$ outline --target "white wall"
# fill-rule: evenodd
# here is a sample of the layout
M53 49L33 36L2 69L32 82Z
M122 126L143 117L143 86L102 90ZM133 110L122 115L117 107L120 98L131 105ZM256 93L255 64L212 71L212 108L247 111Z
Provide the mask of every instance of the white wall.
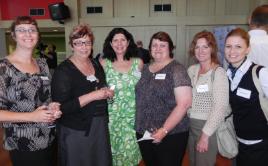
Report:
M160 30L169 33L176 47L175 54L175 58L185 65L191 64L192 62L188 57L188 48L194 34L205 29L210 30L211 31L214 27L230 25L234 25L245 28L247 27L247 19L251 11L258 5L268 3L268 0L106 0L108 1L100 0L81 0L80 6L81 16L78 22L87 22L92 26L96 39L94 47L94 51L96 54L102 51L102 46L105 38L110 30L114 27L123 27L130 31L133 35L135 40L143 40L145 48L148 47L149 41L152 34ZM172 12L153 12L154 4L162 4L172 4ZM86 14L86 7L91 5L94 6L103 6L103 14Z
M38 20L39 26L42 27L47 27L64 26L65 30L65 38L68 42L68 36L73 27L79 23L89 23L92 27L96 40L94 47L94 52L97 53L101 52L104 40L110 30L114 27L123 27L130 31L136 40L143 40L145 47L148 47L148 43L152 34L158 31L165 31L169 33L175 45L176 45L175 56L180 62L186 65L190 63L187 53L190 41L191 41L194 34L204 29L211 30L215 27L229 25L236 25L245 28L247 27L247 19L251 11L257 6L263 4L268 4L268 0L64 0L65 4L69 6L71 13L71 19L67 21L63 26L50 20ZM153 12L154 4L162 4L172 4L172 12ZM103 6L103 14L86 14L86 6ZM10 21L0 21L0 28L5 28L10 26ZM66 56L72 53L66 41Z

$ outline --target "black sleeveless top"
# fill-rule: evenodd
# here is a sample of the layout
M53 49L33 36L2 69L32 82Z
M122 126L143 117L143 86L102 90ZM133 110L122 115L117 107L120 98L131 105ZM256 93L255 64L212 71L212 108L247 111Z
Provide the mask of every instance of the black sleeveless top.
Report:
M230 102L233 114L234 128L235 126L236 133L238 137L249 140L256 140L261 139L268 138L268 128L267 121L264 114L262 109L261 108L259 98L258 96L259 94L254 84L252 76L252 70L255 64L252 64L239 83L237 88L233 91L230 90ZM251 92L249 99L236 95L239 88L242 88ZM261 68L261 67L258 67L257 72L257 76L259 72Z

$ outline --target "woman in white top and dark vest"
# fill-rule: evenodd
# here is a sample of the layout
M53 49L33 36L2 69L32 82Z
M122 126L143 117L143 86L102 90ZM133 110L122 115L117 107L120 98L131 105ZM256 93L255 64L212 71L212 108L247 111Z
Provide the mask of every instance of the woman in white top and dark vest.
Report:
M237 158L236 157L237 166L251 166L253 165L264 166L268 164L268 127L266 118L261 107L258 95L259 94L254 84L252 76L252 70L255 64L250 61L247 56L250 50L248 33L242 29L238 28L233 30L227 35L225 43L225 56L230 64L228 69L227 74L229 78L230 86L230 102L232 109L234 125L238 140L239 144L239 152ZM260 82L261 87L266 97L268 96L268 69L261 66L257 67L257 75Z

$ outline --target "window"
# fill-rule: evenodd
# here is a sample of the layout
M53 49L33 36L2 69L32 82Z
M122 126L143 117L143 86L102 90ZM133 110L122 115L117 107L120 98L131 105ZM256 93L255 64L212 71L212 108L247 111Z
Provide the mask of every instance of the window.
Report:
M103 13L103 10L101 6L97 6L95 7L87 7L87 14L101 13Z
M158 11L156 12L162 11L162 5L154 5L154 11Z
M171 4L155 4L154 7L154 11L157 12L167 12L171 11Z
M163 11L171 11L171 4L163 4Z
M31 8L29 12L30 14L30 16L44 16L45 14L45 10L42 8Z

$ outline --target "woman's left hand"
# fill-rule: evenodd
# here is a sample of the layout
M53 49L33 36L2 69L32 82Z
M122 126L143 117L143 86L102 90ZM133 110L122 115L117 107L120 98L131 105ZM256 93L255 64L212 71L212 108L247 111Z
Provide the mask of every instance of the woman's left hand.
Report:
M154 138L153 143L160 143L165 136L167 135L166 130L162 129L164 128L161 128L157 129L154 133L153 132L151 136Z
M209 136L202 132L202 134L197 144L196 150L201 153L209 151L208 150Z

